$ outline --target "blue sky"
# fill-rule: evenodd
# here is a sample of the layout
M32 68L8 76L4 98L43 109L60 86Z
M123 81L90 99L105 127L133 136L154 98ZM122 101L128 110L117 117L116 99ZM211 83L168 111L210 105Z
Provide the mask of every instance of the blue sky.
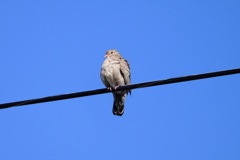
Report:
M235 68L240 68L240 2L236 0L180 1L171 0L167 1L99 1L93 0L85 1L64 1L50 0L46 1L14 0L1 0L0 5L0 41L1 99L0 103L4 103L61 94L97 89L104 87L100 79L100 69L107 49L116 49L130 62L133 83L155 80ZM69 159L125 159L208 160L216 159L221 160L240 160L240 105L239 98L240 92L239 75L229 76L134 90L132 96L127 97L124 116L120 117L113 116L111 111L113 99L111 94L106 94L54 102L31 105L0 110L1 131L0 136L0 159L7 160L23 159L28 160L56 159L60 160Z

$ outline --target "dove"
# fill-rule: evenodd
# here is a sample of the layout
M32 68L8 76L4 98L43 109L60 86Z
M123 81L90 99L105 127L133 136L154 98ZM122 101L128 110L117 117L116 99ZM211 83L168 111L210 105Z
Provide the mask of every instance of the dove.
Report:
M130 76L130 67L127 60L124 59L116 49L112 49L114 50L108 50L105 55L105 59L102 65L100 76L103 83L110 91L115 90L120 86L129 85L131 80ZM123 115L124 111L124 104L127 94L130 93L131 95L131 90L127 90L129 91L120 91L112 92L114 100L113 105L112 111L114 115L121 116Z

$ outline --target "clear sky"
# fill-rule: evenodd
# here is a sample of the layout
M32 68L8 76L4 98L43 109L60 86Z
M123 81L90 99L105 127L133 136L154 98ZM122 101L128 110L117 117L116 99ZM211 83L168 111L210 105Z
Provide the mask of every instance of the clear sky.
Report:
M90 0L86 1L76 0L43 0L39 1L25 0L0 0L0 66L1 76L0 80L1 96L0 103L4 103L61 94L104 88L100 78L100 71L106 49L117 49L130 64L132 76L132 83L136 83L235 68L240 68L240 0L203 0L199 1L181 0L173 0L163 1L159 0L129 1ZM240 74L222 77L133 90L132 95L127 97L125 107L125 114L121 117L117 117L112 114L112 108L113 98L111 93L93 96L18 107L0 110L0 160L50 160L54 159L61 160L69 159L73 160L86 159L92 160L99 159L129 160L137 159L190 160L240 160Z

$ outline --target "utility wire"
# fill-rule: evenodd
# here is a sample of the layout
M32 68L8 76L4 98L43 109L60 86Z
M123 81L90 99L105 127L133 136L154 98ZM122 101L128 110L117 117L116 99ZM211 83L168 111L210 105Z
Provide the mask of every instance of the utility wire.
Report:
M172 78L161 80L147 82L135 84L128 85L124 86L120 86L117 90L117 91L128 90L133 90L133 89L149 87L153 86L170 84L189 81L215 77L222 76L223 76L240 73L240 68L235 68L237 69L226 70L214 72L205 73L201 74ZM0 105L0 109L2 109L12 107L27 105L32 104L47 102L61 100L67 99L80 97L89 96L111 92L108 89L105 88L101 89L87 91L79 92L67 94L63 94L54 96L50 96L41 98L26 100L1 104Z

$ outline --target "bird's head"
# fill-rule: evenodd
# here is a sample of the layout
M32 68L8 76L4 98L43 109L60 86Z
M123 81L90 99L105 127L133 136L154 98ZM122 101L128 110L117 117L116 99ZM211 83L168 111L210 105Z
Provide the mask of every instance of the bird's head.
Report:
M108 50L105 55L104 57L107 58L116 57L117 58L121 58L121 56L119 52L115 49L111 50Z

